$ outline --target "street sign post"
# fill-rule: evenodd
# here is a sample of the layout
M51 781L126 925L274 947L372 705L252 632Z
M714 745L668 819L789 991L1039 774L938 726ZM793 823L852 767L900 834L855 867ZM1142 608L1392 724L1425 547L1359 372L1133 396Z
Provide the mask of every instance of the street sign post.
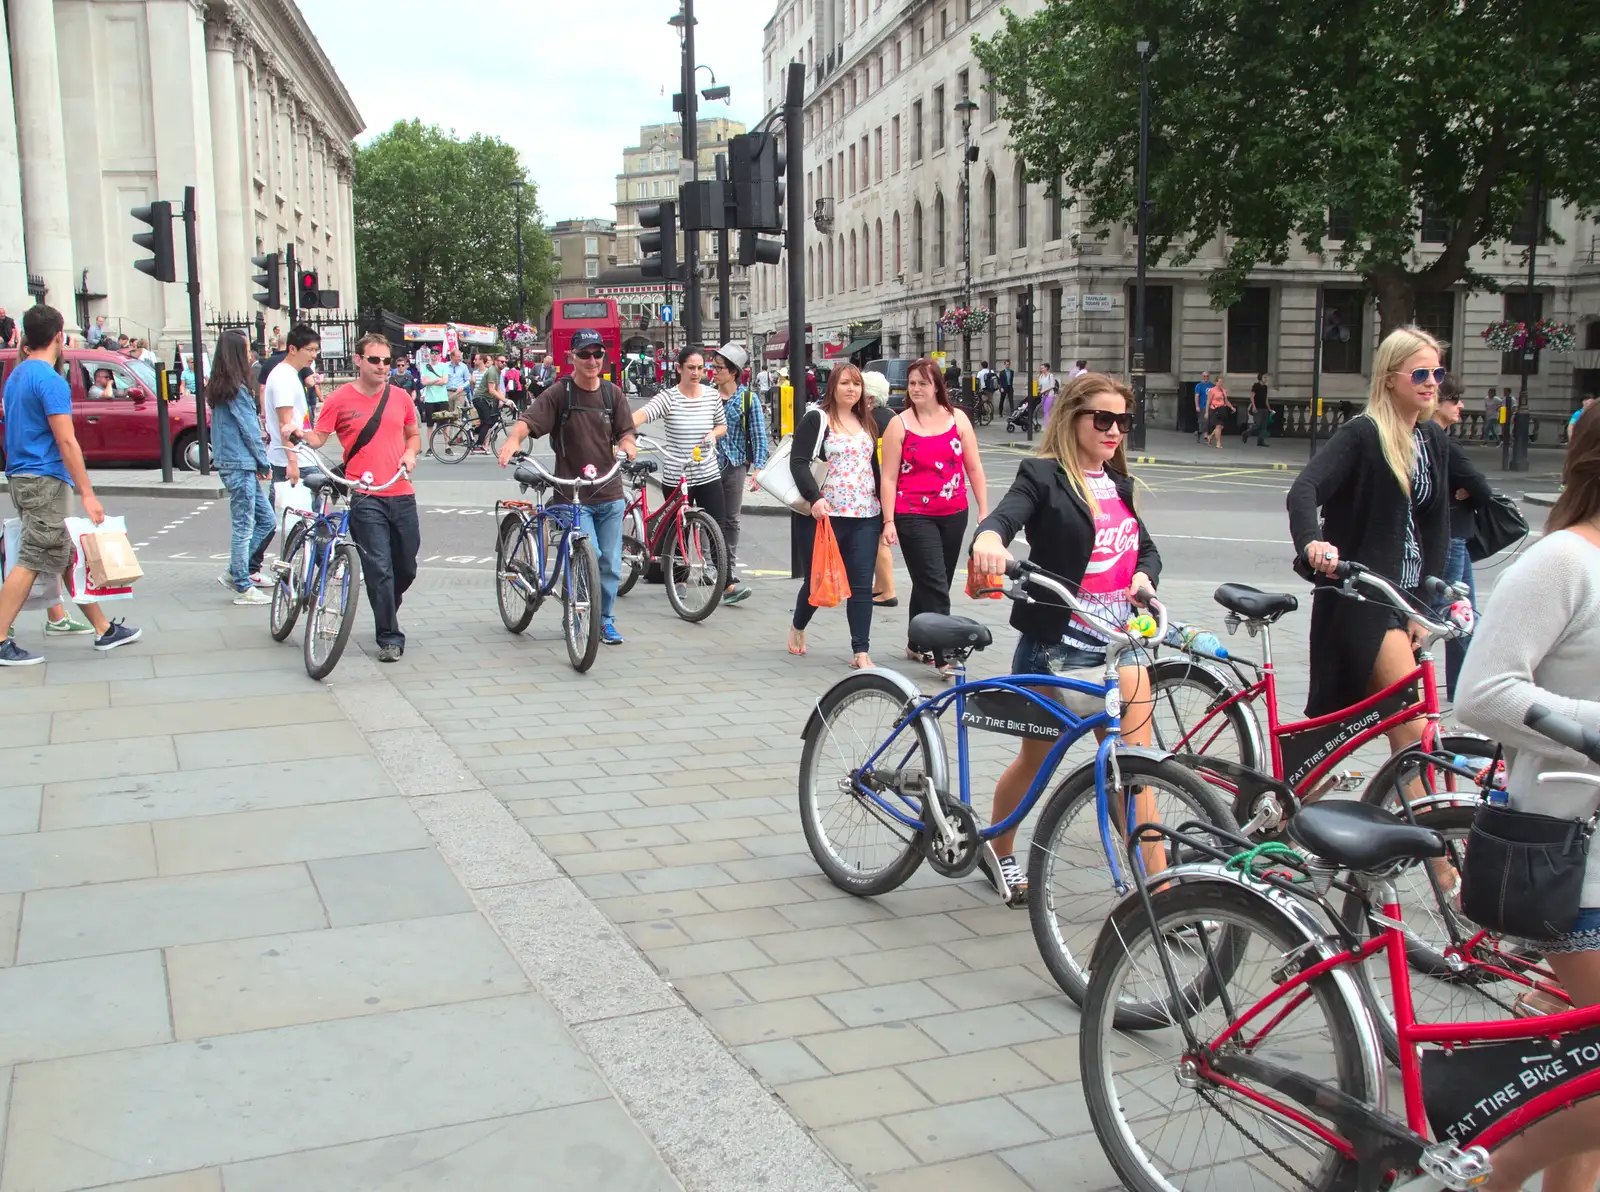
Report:
M660 319L665 324L672 324L674 313L673 307L669 304L663 304L660 308Z

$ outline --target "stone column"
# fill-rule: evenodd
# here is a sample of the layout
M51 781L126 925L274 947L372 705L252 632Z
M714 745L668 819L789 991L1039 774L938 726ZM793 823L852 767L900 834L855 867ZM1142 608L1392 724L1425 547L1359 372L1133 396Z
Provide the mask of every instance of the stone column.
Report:
M240 142L234 70L234 41L236 36L231 19L223 11L212 9L206 24L206 59L216 219L216 236L219 291L212 303L223 312L244 312L248 302L248 255L240 251L245 242L243 196L240 190Z
M56 34L52 0L9 0L11 62L21 180L22 218L28 270L43 277L47 288L47 301L62 313L70 329L76 325L67 177Z
M14 106L8 37L5 20L0 16L0 306L6 307L15 318L30 304L27 292L27 273L23 231L23 215L16 115Z
M341 307L351 310L357 309L356 271L353 224L352 189L353 176L348 166L342 160L337 167L336 211L335 218L336 236L342 276Z

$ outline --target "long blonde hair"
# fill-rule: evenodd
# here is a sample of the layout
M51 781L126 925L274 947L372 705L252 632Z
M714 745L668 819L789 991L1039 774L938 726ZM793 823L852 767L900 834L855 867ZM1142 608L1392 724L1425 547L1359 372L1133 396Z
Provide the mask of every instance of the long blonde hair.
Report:
M1397 410L1386 380L1409 357L1422 350L1432 348L1442 359L1443 345L1427 332L1412 324L1395 329L1379 344L1374 357L1366 414L1376 425L1384 458L1403 491L1410 496L1412 476L1417 466L1417 454L1412 428L1407 426ZM1435 402L1418 414L1418 423L1432 418Z
M1068 383L1058 394L1042 433L1038 456L1053 459L1065 470L1073 490L1084 500L1094 514L1098 515L1099 507L1088 486L1078 452L1076 429L1077 413L1086 408L1089 398L1107 393L1122 397L1126 410L1132 411L1133 397L1131 389L1115 378L1104 373L1086 372ZM1109 463L1117 472L1128 474L1125 436Z

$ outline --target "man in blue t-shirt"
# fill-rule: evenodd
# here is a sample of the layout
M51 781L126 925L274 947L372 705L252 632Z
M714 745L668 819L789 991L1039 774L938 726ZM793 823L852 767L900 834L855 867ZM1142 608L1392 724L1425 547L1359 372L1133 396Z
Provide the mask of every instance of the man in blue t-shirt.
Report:
M0 666L38 665L44 659L21 648L9 635L37 576L59 577L73 564L73 547L63 521L74 514L73 487L77 488L85 514L95 525L105 521L105 512L92 490L73 427L71 389L58 371L63 348L63 318L57 310L41 304L27 311L22 319L23 349L6 382L3 395L5 452L9 494L23 525L16 559L0 590ZM93 626L98 651L109 651L138 639L140 631L121 622L110 623L95 602L79 605Z
M1209 370L1202 373L1202 379L1194 388L1196 414L1196 441L1202 440L1206 432L1207 407L1210 391L1213 386Z

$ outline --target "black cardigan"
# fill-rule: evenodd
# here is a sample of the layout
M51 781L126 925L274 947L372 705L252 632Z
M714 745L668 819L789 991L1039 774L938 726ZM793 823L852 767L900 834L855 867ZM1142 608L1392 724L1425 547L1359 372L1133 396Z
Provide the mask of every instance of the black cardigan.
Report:
M1074 489L1064 468L1052 458L1023 459L1013 484L989 516L978 525L973 536L992 530L1008 545L1020 530L1027 531L1031 562L1077 585L1087 570L1096 538L1093 517L1085 500ZM1009 621L1015 629L1047 642L1058 641L1070 624L1071 616L1048 592L1029 589L1038 604L1014 603ZM1161 572L1161 557L1134 505L1134 484L1131 478L1107 466L1107 472L1125 506L1133 512L1140 528L1136 568L1156 584Z
M822 458L827 459L827 418L819 406L805 410L794 434L790 458L791 474L802 497L813 504L824 495L810 471L819 433L823 438ZM875 449L872 455L873 493L881 493L881 478L878 454ZM875 419L868 430L875 438L879 437Z
M1286 496L1297 569L1305 576L1304 551L1311 541L1326 541L1338 548L1341 558L1361 563L1398 585L1402 569L1409 499L1383 457L1377 423L1364 415L1345 424L1301 472ZM1372 671L1384 633L1395 624L1380 602L1362 603L1320 590L1313 606L1310 633L1310 685L1306 711L1308 716L1326 715L1359 702L1369 694ZM1432 480L1430 500L1416 510L1415 524L1422 555L1422 576L1438 576L1445 567L1451 533L1451 497L1458 488L1467 490L1476 505L1492 498L1490 486L1456 441L1431 421L1418 425L1426 439Z

